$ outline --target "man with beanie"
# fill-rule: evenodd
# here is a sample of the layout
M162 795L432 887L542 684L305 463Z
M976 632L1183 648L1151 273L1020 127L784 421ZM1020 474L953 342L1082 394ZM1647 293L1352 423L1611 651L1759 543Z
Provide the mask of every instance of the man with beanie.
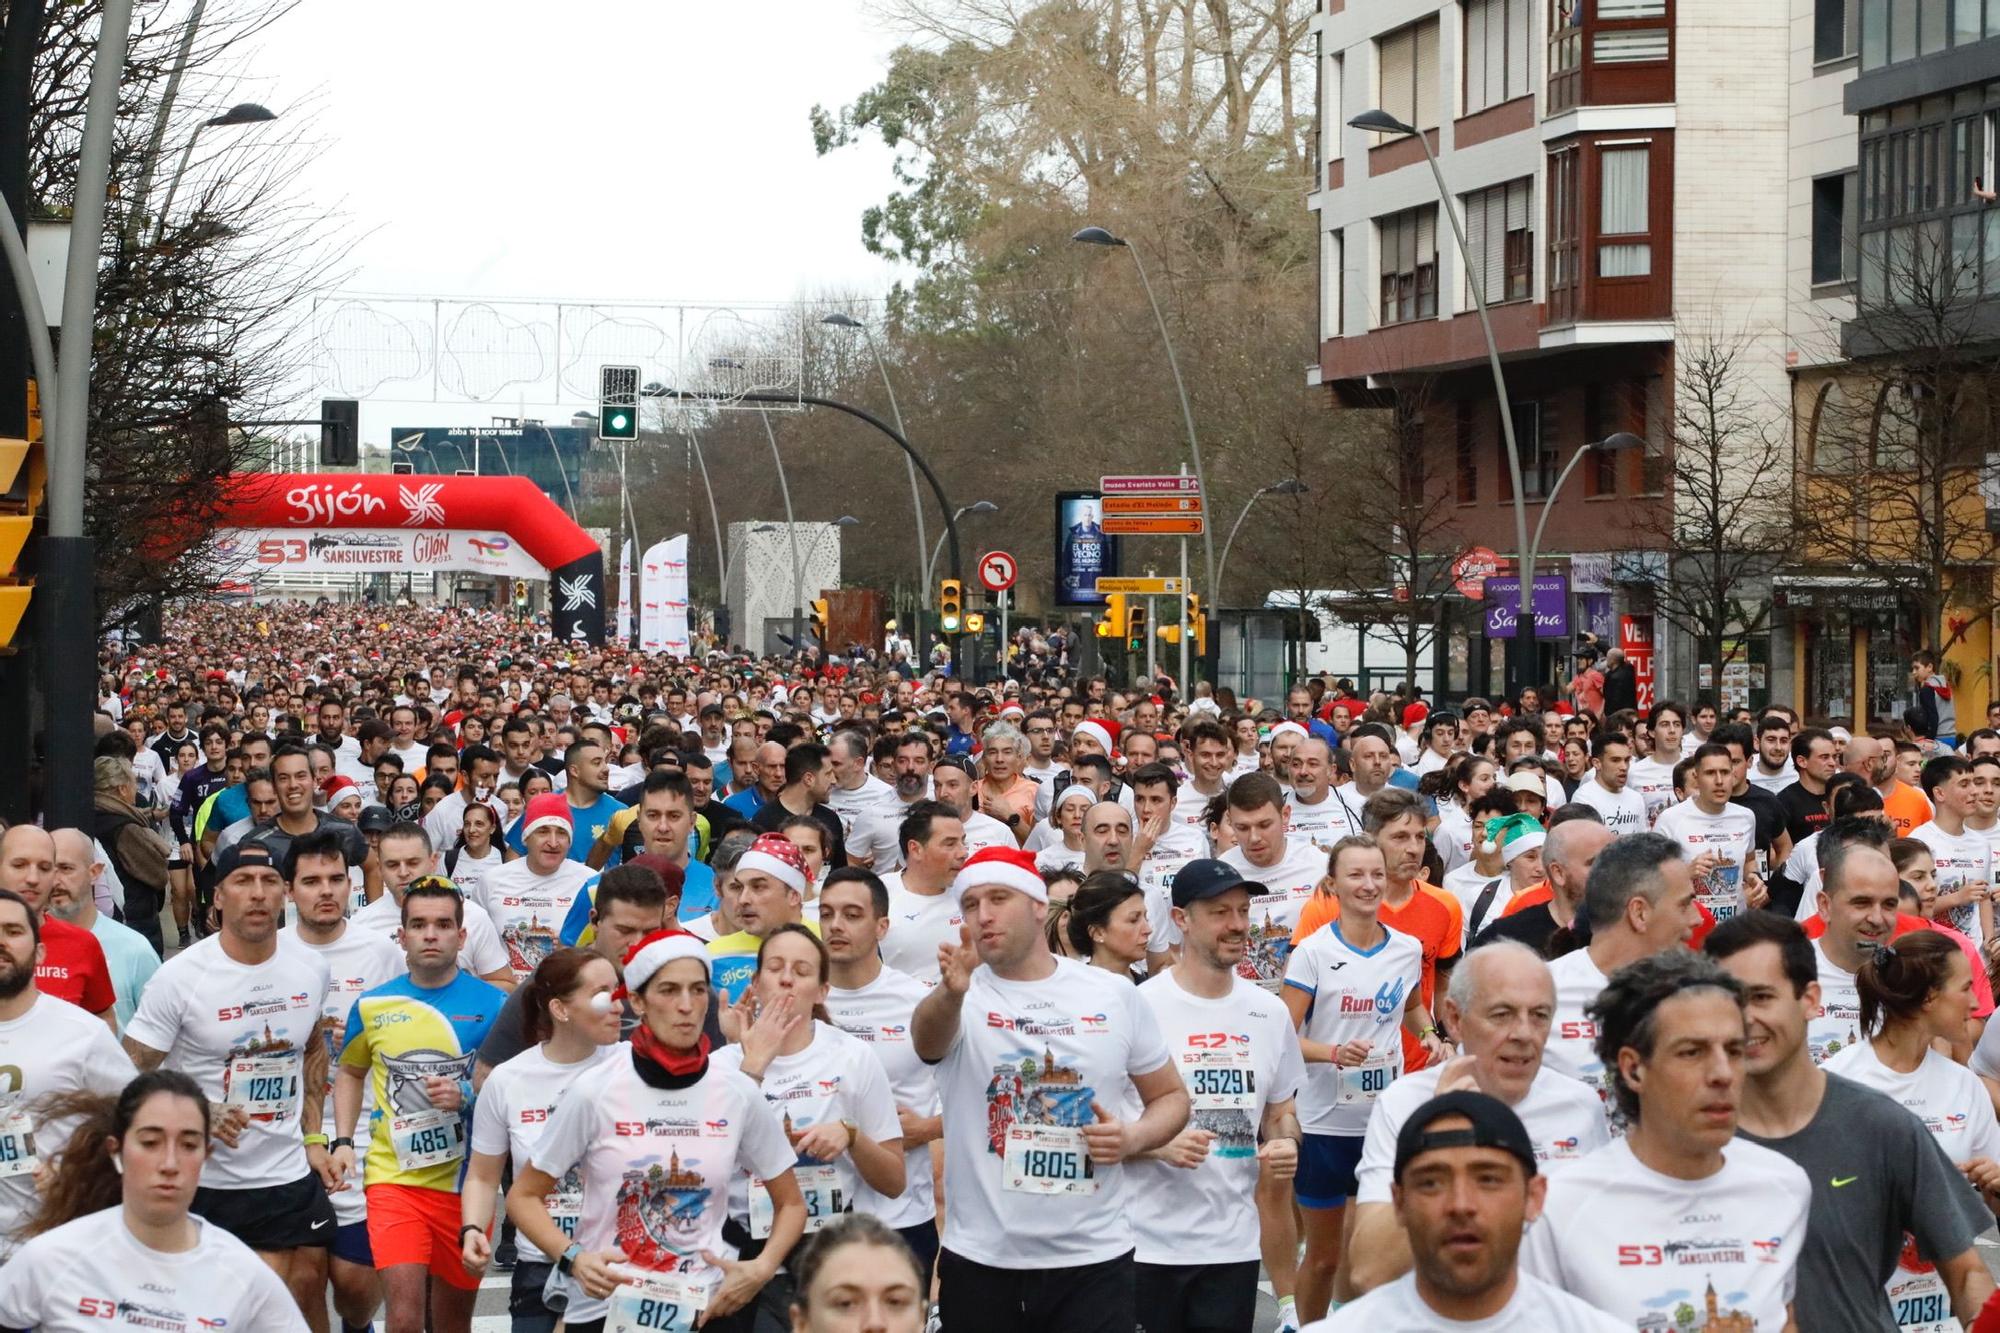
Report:
M1130 1333L1135 1323L1134 1241L1122 1162L1167 1145L1187 1124L1190 1101L1152 1011L1128 981L1052 954L1047 943L1048 891L1028 852L990 847L970 856L952 885L964 919L957 939L939 946L940 982L916 1008L911 1032L917 1055L935 1066L943 1105L950 1222L939 1264L942 1322L955 1333ZM1144 1107L1136 1120L1117 1118L1127 1079Z
M1484 820L1478 850L1501 858L1503 873L1497 877L1446 877L1446 887L1462 905L1464 921L1462 942L1470 942L1490 923L1500 918L1511 899L1544 879L1542 849L1547 839L1541 823L1528 814L1520 813Z

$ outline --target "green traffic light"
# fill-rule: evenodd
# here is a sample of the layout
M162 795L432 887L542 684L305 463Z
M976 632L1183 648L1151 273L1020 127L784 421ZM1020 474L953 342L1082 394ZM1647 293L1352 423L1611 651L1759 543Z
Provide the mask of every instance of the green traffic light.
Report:
M627 428L629 419L624 413L613 414L610 423L613 429L621 431Z

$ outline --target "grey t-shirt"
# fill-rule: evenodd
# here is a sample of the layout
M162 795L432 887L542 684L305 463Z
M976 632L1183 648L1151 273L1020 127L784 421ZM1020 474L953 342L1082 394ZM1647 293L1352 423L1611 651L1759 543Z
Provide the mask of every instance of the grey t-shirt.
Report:
M1916 1116L1887 1096L1831 1073L1815 1118L1801 1131L1785 1138L1764 1138L1739 1130L1740 1137L1782 1154L1806 1171L1813 1191L1807 1232L1799 1260L1794 1309L1797 1327L1821 1333L1896 1333L1898 1326L1884 1288L1894 1272L1906 1232L1915 1237L1921 1255L1933 1261L1953 1258L1973 1246L1974 1238L1994 1222L1993 1215Z

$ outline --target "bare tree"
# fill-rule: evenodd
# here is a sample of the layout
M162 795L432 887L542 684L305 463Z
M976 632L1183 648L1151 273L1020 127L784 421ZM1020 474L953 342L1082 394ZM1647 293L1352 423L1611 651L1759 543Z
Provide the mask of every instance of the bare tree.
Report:
M1795 548L1791 448L1781 425L1781 405L1760 400L1744 365L1753 352L1748 340L1686 329L1677 336L1671 460L1672 504L1630 508L1628 525L1645 549L1668 552L1665 569L1621 566L1624 581L1652 583L1657 612L1697 645L1699 663L1709 665L1717 682L1746 639L1769 630L1769 578L1792 558Z

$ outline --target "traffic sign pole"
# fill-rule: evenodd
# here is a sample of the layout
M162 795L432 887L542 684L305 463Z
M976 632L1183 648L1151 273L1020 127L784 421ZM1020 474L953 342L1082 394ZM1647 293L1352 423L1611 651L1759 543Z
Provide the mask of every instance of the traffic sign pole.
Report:
M1177 688L1184 706L1191 693L1189 670L1189 644L1192 637L1192 627L1188 615L1188 597L1182 596L1179 600L1181 611L1180 619L1181 627L1177 684ZM1188 540L1184 536L1180 542L1180 575L1184 588L1188 578ZM1188 469L1184 464L1181 471L1184 478Z

